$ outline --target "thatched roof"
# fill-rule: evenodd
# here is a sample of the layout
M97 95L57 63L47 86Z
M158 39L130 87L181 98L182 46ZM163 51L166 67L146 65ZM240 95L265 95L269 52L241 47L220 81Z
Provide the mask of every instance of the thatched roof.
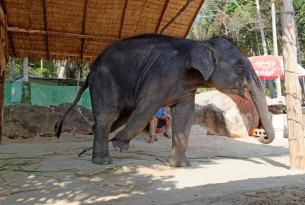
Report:
M57 59L70 58L77 61L88 61L92 62L102 51L114 41L139 34L148 33L160 33L180 37L186 37L194 19L204 0L75 0L71 1L67 0L2 0L1 5L7 17L8 43L8 50L9 56L22 57L52 59Z

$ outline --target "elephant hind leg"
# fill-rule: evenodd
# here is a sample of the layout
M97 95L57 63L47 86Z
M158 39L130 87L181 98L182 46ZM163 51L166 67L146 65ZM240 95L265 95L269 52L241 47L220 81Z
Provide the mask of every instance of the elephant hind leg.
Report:
M103 165L108 164L112 164L112 159L110 156L108 144L108 139L109 133L108 128L101 125L95 125L93 126L94 138L93 145L92 162L95 164L99 164Z
M131 114L126 125L121 131L117 133L112 144L116 147L120 148L120 150L123 150L128 145L130 141L140 133L147 125L153 117L156 112L160 107L160 105L156 104L151 104L148 98L147 100L143 102L138 104L138 105Z
M107 110L109 112L105 113L101 114L97 113L93 113L95 121L95 123L93 126L93 130L94 136L93 145L92 162L95 164L99 164L103 165L112 163L112 159L110 156L108 143L109 141L109 136L111 127L113 123L116 119L118 115L115 114L119 112L110 112Z

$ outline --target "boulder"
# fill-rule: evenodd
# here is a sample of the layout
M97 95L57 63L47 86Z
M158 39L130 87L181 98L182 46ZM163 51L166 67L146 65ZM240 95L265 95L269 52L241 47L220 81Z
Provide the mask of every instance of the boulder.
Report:
M250 96L248 101L238 97L232 96L230 97L217 91L212 91L199 94L196 95L196 99L194 124L204 125L207 130L207 134L220 135L232 137L246 137L251 127L257 127L259 118ZM64 103L57 106L51 106L47 107L43 106L25 105L9 105L4 107L3 135L12 138L20 137L25 138L37 136L54 136L54 126L71 104L68 103ZM89 135L87 134L92 134L92 128L93 122L92 111L82 106L78 106L73 108L66 118L62 128L62 132ZM166 113L170 114L169 108Z
M64 103L57 106L51 106L47 107L43 106L25 105L22 104L18 105L9 105L4 107L3 134L3 136L6 136L10 138L15 138L20 137L25 138L37 136L55 136L54 129L55 124L61 117L71 104L67 103ZM62 132L76 133L85 135L92 134L93 119L91 110L88 109L81 106L75 106L70 112L67 117L63 125Z
M196 111L194 120L194 124L201 124L205 126L207 130L207 134L214 135L219 135L233 137L249 137L250 128L254 128L258 127L259 121L259 117L254 104L251 98L249 92L247 95L248 101L238 96L229 96L222 93L218 91L211 91L209 92L201 93L196 95L195 99L196 107L195 105Z

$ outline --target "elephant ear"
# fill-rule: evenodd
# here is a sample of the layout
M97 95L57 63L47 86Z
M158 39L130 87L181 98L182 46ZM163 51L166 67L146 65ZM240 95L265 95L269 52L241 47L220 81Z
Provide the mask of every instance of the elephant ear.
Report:
M194 46L191 51L190 63L190 67L193 68L197 69L202 75L205 81L209 79L214 71L216 66L217 61L214 50L213 49L210 45L198 44Z

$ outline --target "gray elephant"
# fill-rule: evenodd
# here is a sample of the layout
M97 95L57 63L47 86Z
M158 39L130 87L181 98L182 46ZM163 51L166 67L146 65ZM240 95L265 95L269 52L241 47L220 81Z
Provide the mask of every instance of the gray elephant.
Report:
M238 47L231 42L223 38L217 38L201 42L197 41L155 34L147 34L133 37L114 43L95 60L84 84L80 89L75 101L55 126L55 132L59 138L63 121L68 113L79 100L84 90L89 86L94 122L93 130L94 134L92 162L96 164L108 164L112 163L108 148L109 134L121 126L127 124L112 140L113 145L121 149L127 149L130 141L140 133L160 107L170 107L172 116L172 151L169 165L174 167L189 166L190 164L185 154L187 149L189 136L194 114L194 100L196 89L200 87L213 87L226 94L235 94L245 98L245 92L249 91L252 97L260 117L260 121L266 132L266 136L260 137L259 141L266 144L272 142L274 138L274 132L269 115L264 92L258 78L249 61L242 53Z

